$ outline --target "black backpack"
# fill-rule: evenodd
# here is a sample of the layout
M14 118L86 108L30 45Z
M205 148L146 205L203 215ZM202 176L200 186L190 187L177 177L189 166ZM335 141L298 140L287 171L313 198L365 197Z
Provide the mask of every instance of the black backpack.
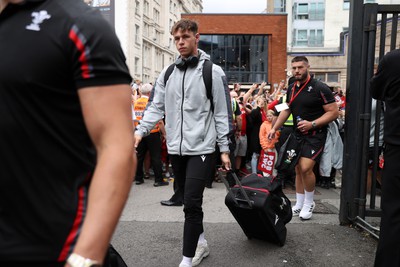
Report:
M213 63L209 60L205 60L203 66L202 73L203 79L206 89L206 93L207 97L210 101L211 105L211 110L213 111L214 110L212 92L212 67ZM173 62L167 69L164 78L164 86L165 86L168 80L176 65Z

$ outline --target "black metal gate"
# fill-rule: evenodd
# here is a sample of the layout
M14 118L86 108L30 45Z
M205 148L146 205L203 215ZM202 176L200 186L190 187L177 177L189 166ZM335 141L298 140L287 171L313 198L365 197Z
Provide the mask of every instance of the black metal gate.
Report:
M378 101L374 103L376 112L375 117L375 131L372 137L372 145L370 145L371 115L371 107L372 101L369 90L369 82L379 61L386 53L399 47L398 34L398 22L400 10L400 5L363 4L363 0L352 0L350 11L350 42L348 55L348 65L346 107L346 120L343 174L339 220L341 224L348 224L353 223L363 228L378 238L379 228L366 221L366 217L380 217L381 211L377 202L377 178L379 158L379 140L380 118L383 104ZM369 150L373 156L372 167L369 163L368 154ZM372 176L370 186L368 181L367 176Z

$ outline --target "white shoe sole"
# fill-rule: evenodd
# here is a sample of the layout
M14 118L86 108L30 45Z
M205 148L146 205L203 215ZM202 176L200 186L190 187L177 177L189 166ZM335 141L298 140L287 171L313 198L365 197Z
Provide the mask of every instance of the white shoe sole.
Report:
M315 202L312 203L314 204L310 207L311 209L311 210L305 217L304 215L302 216L299 214L300 219L303 220L307 220L311 219L313 212L313 211L315 208ZM304 206L303 207L304 209Z
M192 266L195 267L193 266L198 266L202 261L202 260L208 256L209 255L209 251L205 251L205 254L204 252L201 258L201 260L194 262L192 262Z

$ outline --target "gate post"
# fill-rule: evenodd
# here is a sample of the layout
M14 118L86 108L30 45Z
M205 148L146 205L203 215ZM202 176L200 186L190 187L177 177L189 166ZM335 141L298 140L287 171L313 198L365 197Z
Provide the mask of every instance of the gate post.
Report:
M349 38L348 63L346 89L346 110L344 140L343 171L339 219L341 225L350 224L352 218L354 219L357 215L357 206L353 199L358 198L359 184L359 180L361 173L361 163L358 156L362 150L362 138L356 138L361 136L363 129L359 127L360 117L360 108L361 90L360 85L362 73L361 69L362 55L363 25L364 8L363 7L363 0L352 0L350 5Z

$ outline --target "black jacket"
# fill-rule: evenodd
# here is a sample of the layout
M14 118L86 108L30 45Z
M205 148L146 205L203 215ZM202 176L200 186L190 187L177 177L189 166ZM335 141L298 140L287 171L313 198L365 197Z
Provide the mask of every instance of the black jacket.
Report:
M384 141L389 144L396 145L400 145L400 68L400 50L396 49L386 54L379 64L377 72L370 82L371 88L370 87L372 97L379 100L385 101L386 112L385 112L384 135Z

